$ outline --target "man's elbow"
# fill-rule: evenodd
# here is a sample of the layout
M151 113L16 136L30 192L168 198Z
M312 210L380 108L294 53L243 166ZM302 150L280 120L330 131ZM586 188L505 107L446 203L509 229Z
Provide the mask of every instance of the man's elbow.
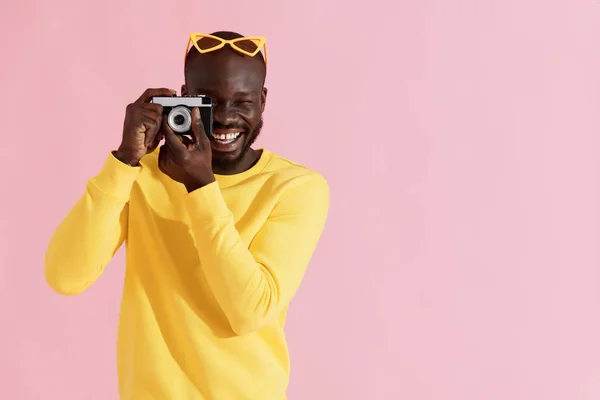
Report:
M72 296L82 293L90 286L93 280L82 279L82 277L77 277L72 274L74 270L71 265L62 265L47 259L45 263L44 272L45 280L49 287L55 292L61 295Z
M46 274L45 278L48 285L52 290L58 294L68 296L73 296L82 293L85 289L85 287L74 285L63 279L58 278L55 274Z
M233 331L237 336L243 336L251 334L259 331L273 323L273 318L271 318L271 315L255 315L251 316L245 315L247 316L239 316L230 319L230 324Z
M55 292L61 295L68 296L72 296L77 295L85 291L89 285L84 284L77 282L75 282L56 273L50 272L46 269L45 276L46 282L51 289Z
M258 331L264 326L257 319L247 318L236 318L229 322L233 331L237 336L244 336Z

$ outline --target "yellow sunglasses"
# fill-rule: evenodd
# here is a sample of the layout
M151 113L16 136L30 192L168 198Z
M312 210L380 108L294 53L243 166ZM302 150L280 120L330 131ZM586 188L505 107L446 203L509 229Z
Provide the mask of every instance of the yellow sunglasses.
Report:
M230 45L235 50L242 54L252 57L256 56L262 49L264 54L265 66L267 63L266 38L262 36L244 37L227 40L213 35L200 33L192 32L188 41L186 48L186 58L191 45L192 45L197 49L199 53L203 54L221 49L226 45Z

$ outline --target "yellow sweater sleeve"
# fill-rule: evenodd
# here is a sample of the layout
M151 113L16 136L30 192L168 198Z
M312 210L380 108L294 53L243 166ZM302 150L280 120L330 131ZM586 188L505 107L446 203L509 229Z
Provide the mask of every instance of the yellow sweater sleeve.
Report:
M85 192L58 227L50 240L45 259L45 278L50 287L58 293L66 295L74 295L82 292L95 281L123 242L127 234L128 205L131 189L139 173L140 167L130 167L120 162L110 154L99 174L88 181Z
M329 204L329 188L324 178L316 173L296 178L296 184L285 191L267 220L249 245L242 240L235 226L234 218L223 199L217 181L187 195L185 201L191 220L191 230L194 237L205 277L216 299L227 316L232 329L239 335L254 332L274 321L296 293L322 232L327 217Z

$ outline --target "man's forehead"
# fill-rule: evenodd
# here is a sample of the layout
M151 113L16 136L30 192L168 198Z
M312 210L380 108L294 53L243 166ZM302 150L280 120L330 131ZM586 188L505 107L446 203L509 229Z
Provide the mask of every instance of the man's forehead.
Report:
M262 88L262 82L257 75L240 72L230 74L219 71L214 74L207 70L203 71L192 72L188 73L187 82L190 89L201 89L215 93L219 92L232 94L237 93L249 93L254 92L259 93Z
M218 51L206 54L197 55L191 59L186 67L186 75L190 84L195 83L202 83L210 81L218 81L223 84L227 84L231 86L253 86L258 83L261 87L264 79L264 69L259 60L244 56L228 51Z

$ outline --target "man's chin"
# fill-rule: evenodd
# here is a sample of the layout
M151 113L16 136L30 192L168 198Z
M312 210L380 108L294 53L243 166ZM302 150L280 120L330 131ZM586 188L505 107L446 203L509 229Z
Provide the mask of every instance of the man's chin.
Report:
M233 165L237 164L243 155L240 151L224 152L213 151L212 156L213 163L220 165Z
M220 171L226 171L234 169L243 159L248 150L245 146L243 146L233 151L224 152L213 149L212 156L212 161L215 172Z

